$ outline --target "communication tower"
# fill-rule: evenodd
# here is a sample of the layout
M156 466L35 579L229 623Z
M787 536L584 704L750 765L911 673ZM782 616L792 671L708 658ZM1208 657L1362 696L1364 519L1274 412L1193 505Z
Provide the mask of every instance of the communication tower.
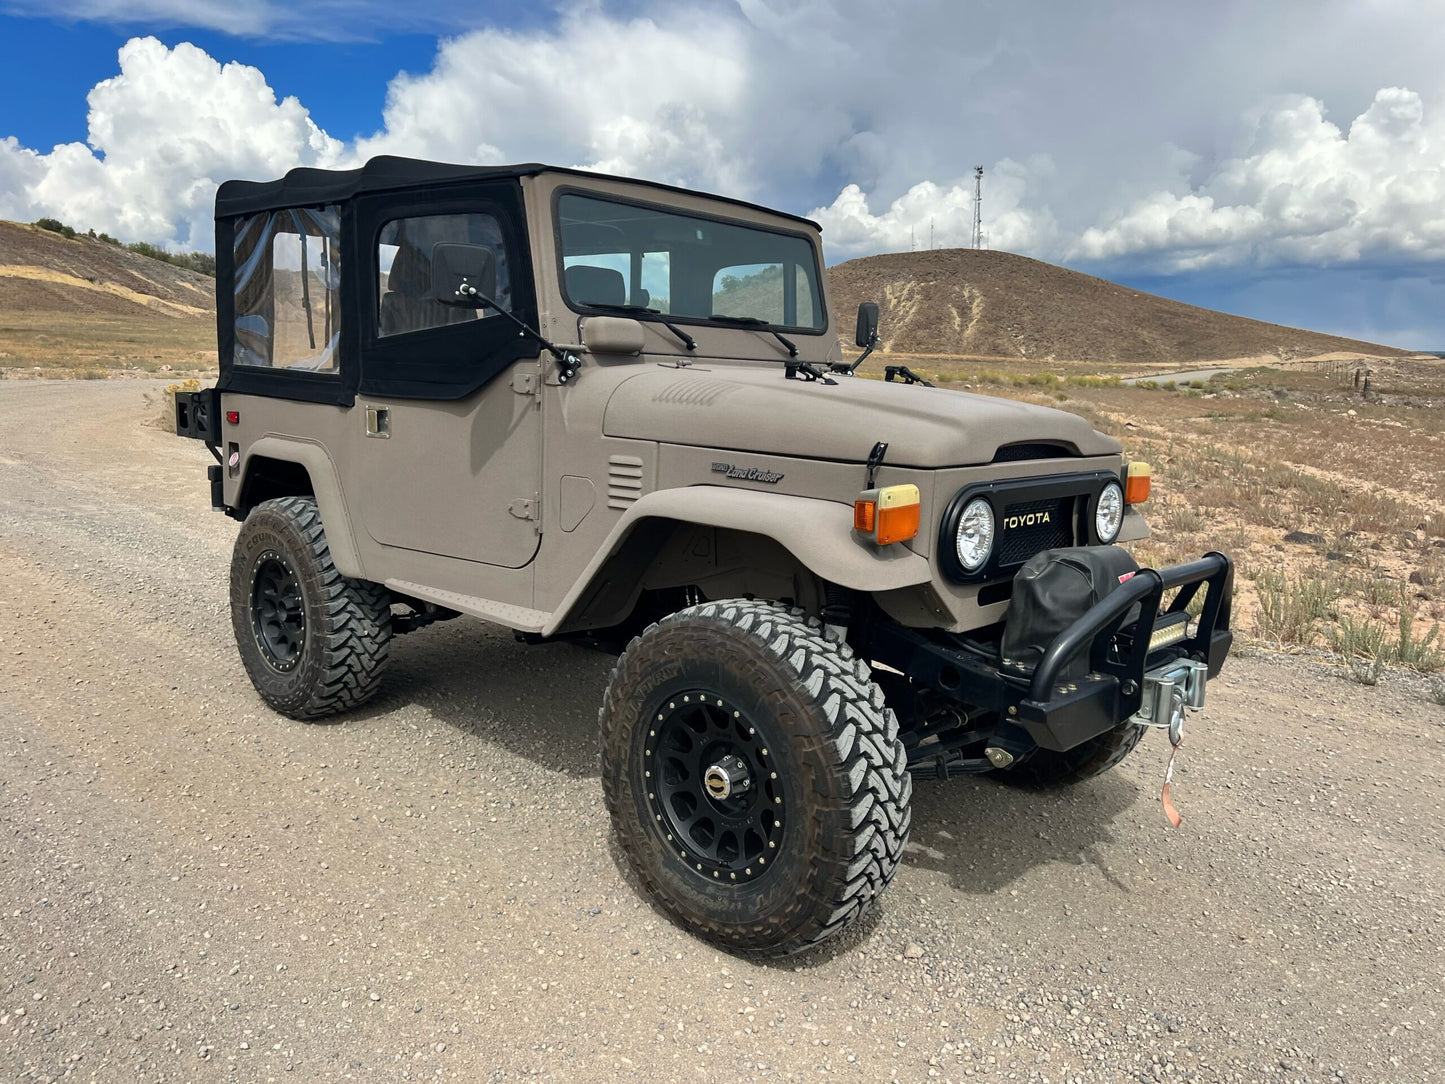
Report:
M975 185L974 206L971 247L975 249L984 248L981 211L981 188L983 172L983 166L979 165L975 167Z

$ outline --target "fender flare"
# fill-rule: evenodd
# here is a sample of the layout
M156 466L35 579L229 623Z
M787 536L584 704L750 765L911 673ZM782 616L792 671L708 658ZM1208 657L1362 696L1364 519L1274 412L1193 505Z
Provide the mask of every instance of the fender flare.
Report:
M930 582L932 573L929 560L900 545L881 547L860 540L852 529L852 506L832 501L723 487L703 485L655 491L643 496L623 515L548 622L544 635L562 626L571 611L606 563L619 551L634 528L646 519L663 519L746 532L774 539L814 574L844 587L871 593L889 591Z
M334 565L342 575L355 579L367 579L351 527L351 522L343 491L334 464L323 446L312 440L270 434L257 439L247 448L240 485L244 486L252 458L261 457L295 463L305 468L310 479Z

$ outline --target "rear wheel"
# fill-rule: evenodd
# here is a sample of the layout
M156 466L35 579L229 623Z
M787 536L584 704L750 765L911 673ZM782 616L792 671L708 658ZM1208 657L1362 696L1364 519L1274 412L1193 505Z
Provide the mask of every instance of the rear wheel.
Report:
M264 502L251 511L241 529L234 547L230 578L230 597L233 629L244 666L259 695L276 711L297 719L311 720L355 708L375 694L388 656L392 631L389 592L382 585L343 577L334 567L316 503L310 498L288 497Z
M1016 766L988 773L1001 783L1028 789L1052 789L1071 785L1102 774L1123 761L1140 742L1145 728L1134 723L1124 723L1065 752L1039 749Z
M735 952L768 957L798 952L838 933L865 912L895 873L908 835L911 782L896 722L866 666L804 615L763 601L733 600L692 606L650 627L630 643L611 676L601 713L603 789L620 847L638 878L666 912L691 931Z

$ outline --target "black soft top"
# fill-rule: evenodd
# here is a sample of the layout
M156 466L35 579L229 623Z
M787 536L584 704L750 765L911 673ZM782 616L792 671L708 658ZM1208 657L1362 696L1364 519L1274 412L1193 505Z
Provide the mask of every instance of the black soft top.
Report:
M516 178L549 172L625 182L672 193L701 194L683 187L537 163L497 166L456 165L394 156L377 156L355 170L328 170L302 167L291 170L282 179L266 182L235 180L223 182L216 193L215 218L221 219L267 211L343 202L364 193L422 188L440 184ZM812 220L745 201L709 195L726 203L780 216L817 228Z

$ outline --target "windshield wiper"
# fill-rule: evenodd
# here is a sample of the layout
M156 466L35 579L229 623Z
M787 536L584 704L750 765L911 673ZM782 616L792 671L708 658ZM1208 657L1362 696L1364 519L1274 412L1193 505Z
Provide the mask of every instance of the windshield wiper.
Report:
M639 316L645 318L650 318L666 327L690 351L697 350L697 343L693 337L665 317L659 309L638 305L583 302L587 307Z
M708 318L711 322L729 324L744 327L753 328L770 333L788 350L790 357L797 357L799 352L797 347L794 343L771 326L768 321L756 317L740 316L714 315Z

